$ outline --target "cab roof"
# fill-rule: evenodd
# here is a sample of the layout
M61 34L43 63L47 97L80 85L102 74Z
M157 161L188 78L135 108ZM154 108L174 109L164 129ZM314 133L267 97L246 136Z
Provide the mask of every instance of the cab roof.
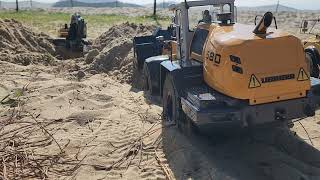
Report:
M188 1L170 5L169 8L170 10L185 9L187 7L195 7L200 6L213 5L230 4L234 4L235 0L201 0L199 1Z

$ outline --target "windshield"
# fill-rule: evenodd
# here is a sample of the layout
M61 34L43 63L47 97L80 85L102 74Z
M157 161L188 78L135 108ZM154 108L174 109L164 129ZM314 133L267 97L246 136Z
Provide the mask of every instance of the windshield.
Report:
M231 13L231 6L228 4L224 4L226 5L219 6L207 5L209 6L192 7L188 10L189 16L189 28L192 32L194 30L196 26L200 23L208 23L217 22L218 18L218 16L216 15L223 13Z

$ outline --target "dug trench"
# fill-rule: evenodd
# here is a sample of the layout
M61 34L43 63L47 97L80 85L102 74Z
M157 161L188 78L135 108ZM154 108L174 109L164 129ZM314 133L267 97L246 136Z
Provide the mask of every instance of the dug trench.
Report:
M242 180L253 179L306 180L320 179L320 165L319 116L304 120L292 129L277 129L267 132L258 131L252 137L244 136L218 140L201 135L186 136L174 127L163 127L161 119L162 108L154 104L141 89L141 74L134 69L133 60L132 40L134 36L150 34L154 27L127 23L114 26L93 41L88 53L79 58L58 60L59 56L48 35L35 33L15 20L0 20L0 35L3 40L0 43L0 148L0 179L61 179L65 178L82 179L238 179Z

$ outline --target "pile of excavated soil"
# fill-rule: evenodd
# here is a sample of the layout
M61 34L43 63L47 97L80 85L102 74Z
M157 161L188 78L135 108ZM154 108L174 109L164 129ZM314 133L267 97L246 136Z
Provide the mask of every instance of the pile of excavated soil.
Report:
M49 36L42 33L40 34L34 32L17 21L12 19L12 20L7 19L1 20L0 18L0 61L5 61L26 66L30 64L38 64L40 63L46 65L55 64L55 58L51 55L55 55L55 49L53 44L49 40Z
M133 38L136 36L140 36L150 34L154 30L154 26L146 26L141 24L139 25L127 22L119 25L114 26L104 33L94 41L93 45L93 49L87 54L85 58L90 67L89 69L99 72L106 72L115 77L122 82L136 85L140 83L138 72L135 70L134 65Z

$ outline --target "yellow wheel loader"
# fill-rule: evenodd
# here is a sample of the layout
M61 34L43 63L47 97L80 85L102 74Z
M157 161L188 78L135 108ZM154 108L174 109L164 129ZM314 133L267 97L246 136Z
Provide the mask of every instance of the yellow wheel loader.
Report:
M303 42L305 50L307 60L310 62L310 72L312 77L320 78L319 77L320 70L319 72L320 64L320 26L319 28L320 23L320 19L306 19L308 20L303 20L301 24L300 33L304 34L308 34L312 36Z
M200 131L211 132L227 132L261 126L278 125L288 125L294 120L314 116L320 101L320 79L310 77L309 65L306 60L303 45L299 39L285 32L270 27L274 18L272 12L267 12L256 26L239 24L235 22L236 16L234 0L203 0L198 1L183 2L169 7L174 13L172 25L165 34L170 34L171 37L156 37L151 38L137 37L144 40L134 42L135 52L140 60L144 57L150 57L143 60L144 75L148 84L148 91L155 95L162 97L163 113L163 120L165 124L173 124L179 127L191 127L195 125ZM165 47L169 49L168 55L161 55Z

